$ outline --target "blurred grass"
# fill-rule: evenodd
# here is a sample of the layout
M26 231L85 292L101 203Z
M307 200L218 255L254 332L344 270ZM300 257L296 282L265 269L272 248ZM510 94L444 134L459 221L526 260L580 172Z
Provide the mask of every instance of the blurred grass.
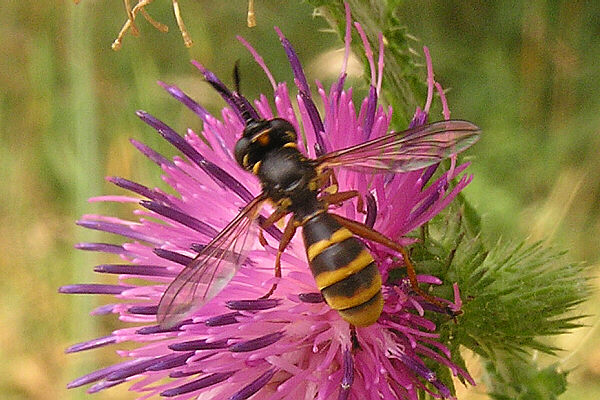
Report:
M76 8L71 2L1 1L0 32L3 42L0 59L0 182L1 251L0 354L0 396L4 399L68 399L85 397L83 389L65 391L67 381L116 360L113 348L66 356L62 351L70 344L106 334L119 324L113 317L87 317L90 306L110 300L56 295L57 286L86 280L105 281L105 277L91 275L92 266L108 259L72 250L75 241L117 240L106 235L96 239L72 223L83 213L99 212L128 217L125 207L98 206L84 202L85 197L119 192L102 181L103 175L120 175L152 186L161 184L158 170L134 151L126 139L134 137L170 155L174 152L136 118L134 111L140 107L155 114L183 133L185 127L200 128L199 121L158 87L156 79L177 84L215 112L223 105L201 80L188 60L197 59L229 82L234 61L241 60L243 92L250 97L271 91L266 79L234 36L240 34L256 46L278 80L290 80L291 73L272 26L278 24L291 40L312 77L329 80L329 65L312 63L340 45L334 35L318 31L326 26L323 20L311 18L311 8L296 1L257 2L258 28L245 27L245 2L181 2L183 17L196 45L189 50L184 47L168 1L157 1L148 9L152 16L171 27L169 34L160 34L139 18L140 38L126 35L121 52L109 48L125 19L121 1L82 1ZM470 119L484 128L483 138L471 152L475 179L466 192L483 217L486 237L547 239L570 251L569 258L599 264L600 192L599 80L596 60L600 58L600 2L503 2L405 1L398 12L401 19L419 40L413 47L430 46L437 78L446 86L453 117ZM560 354L564 369L578 368L569 376L573 383L562 399L597 399L600 392L600 332L596 325L556 339L566 351ZM115 388L94 396L99 399L134 398L124 388ZM481 386L461 395L460 399L485 398ZM582 313L594 314L600 301L597 297L582 308ZM597 316L586 321L593 326Z

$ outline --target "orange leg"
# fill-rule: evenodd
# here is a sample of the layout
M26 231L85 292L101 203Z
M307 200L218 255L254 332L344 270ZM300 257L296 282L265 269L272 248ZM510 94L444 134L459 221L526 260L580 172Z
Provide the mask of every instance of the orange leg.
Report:
M321 191L320 200L328 204L340 204L355 197L357 198L357 211L364 214L365 213L363 196L358 191L354 190L339 192L339 186L334 171L331 169L325 169L318 177L317 183Z
M261 223L261 227L262 229L266 229L275 224L289 213L285 207L279 207L267 218Z
M412 290L429 302L442 308L448 311L448 306L424 291L419 287L414 266L411 261L405 248L387 237L363 224L334 214L329 214L337 221L356 235L366 239L383 245L402 254ZM451 315L455 315L453 311Z
M296 223L293 218L290 218L284 230L282 239L279 244L278 250L275 262L275 277L279 278L282 276L281 271L281 257L285 249L291 241L294 235L297 228ZM263 296L259 298L265 299L270 297L277 288L277 283L274 283L269 291Z
M284 217L289 213L285 206L279 206L273 213L260 224L261 229L259 232L259 241L263 247L266 247L268 244L264 236L263 231L276 223Z
M365 213L364 206L364 202L363 198L359 192L355 190L351 190L349 191L323 194L320 199L328 204L340 204L346 201L355 197L357 198L357 211L364 214Z
M338 185L334 173L332 169L325 169L324 171L320 172L313 182L312 184L315 185L313 189L314 190L320 189L321 191L325 191L329 193L333 193L337 192Z

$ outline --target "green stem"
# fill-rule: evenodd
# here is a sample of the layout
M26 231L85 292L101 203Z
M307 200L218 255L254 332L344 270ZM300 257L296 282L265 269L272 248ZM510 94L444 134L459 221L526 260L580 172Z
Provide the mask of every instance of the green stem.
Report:
M383 33L385 46L384 61L385 65L383 77L383 98L394 107L393 123L395 128L400 129L406 127L412 118L416 107L423 104L426 93L426 86L424 82L422 68L416 65L410 53L409 37L405 28L401 26L399 20L393 15L397 0L347 0L351 10L353 21L359 21L367 36L371 47L375 51L379 49L378 36L379 32ZM346 26L344 2L340 0L308 0L312 5L319 8L321 13L333 28L337 30L342 37ZM364 57L364 50L362 42L354 29L353 33L352 48L355 54Z
M68 71L71 89L70 108L71 112L69 116L75 156L74 184L75 214L80 215L91 212L91 208L87 200L91 195L100 193L101 171L98 152L99 132L96 113L97 107L94 89L92 41L86 39L85 31L90 17L90 6L85 2L76 6L71 5L69 16L69 36ZM97 335L97 323L88 315L96 301L90 297L78 296L71 301L70 339L75 342L89 339ZM92 255L81 252L75 252L72 258L73 270L71 277L72 282L90 282L93 277L92 270L88 267L92 262ZM76 357L71 370L67 372L70 379L90 372L96 364L94 354L90 352ZM98 234L80 229L78 233L77 241L97 241ZM69 398L88 398L83 391L69 391Z

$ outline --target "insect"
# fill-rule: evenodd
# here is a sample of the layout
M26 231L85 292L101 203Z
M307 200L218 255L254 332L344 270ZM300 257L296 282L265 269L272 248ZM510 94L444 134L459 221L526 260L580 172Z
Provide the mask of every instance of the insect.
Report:
M313 159L305 157L297 148L298 136L292 124L285 119L277 118L266 120L252 117L251 107L239 94L239 89L232 93L215 83L209 82L218 91L234 100L245 121L245 128L235 147L235 159L242 168L256 175L262 185L262 192L247 204L231 222L204 247L170 284L160 300L157 313L158 323L164 327L172 326L214 297L231 279L245 260L244 253L250 228L256 226L261 205L269 200L276 210L260 224L264 230L291 214L279 243L275 264L275 277L281 277L281 256L297 230L301 226L308 263L318 288L329 307L337 311L344 320L354 326L367 326L376 322L383 309L382 280L375 262L364 243L359 238L382 244L402 254L413 289L430 301L435 302L433 298L418 288L415 271L404 248L382 234L365 225L330 212L328 207L358 197L359 208L362 201L358 191L333 192L334 168L348 168L370 173L396 173L416 170L432 165L466 149L478 140L480 129L471 122L460 120L446 120L400 132L394 132L358 145L332 152ZM269 297L277 289L275 283L264 297Z

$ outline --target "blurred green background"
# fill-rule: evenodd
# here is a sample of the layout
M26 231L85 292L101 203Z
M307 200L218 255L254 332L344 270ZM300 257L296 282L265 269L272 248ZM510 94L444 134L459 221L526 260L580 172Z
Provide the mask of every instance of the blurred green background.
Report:
M279 25L298 51L310 77L330 81L339 71L340 42L321 18L314 18L308 4L283 0L259 1L256 5L258 27L246 28L246 1L181 1L182 15L195 44L189 51L184 46L174 20L170 0L157 0L147 9L154 18L170 26L170 32L163 35L139 17L140 38L127 35L119 53L109 47L126 18L121 0L83 1L77 6L67 0L51 2L0 0L0 183L0 274L0 397L4 399L70 399L86 397L83 389L65 390L67 381L118 360L113 348L66 356L63 351L69 344L104 335L120 325L114 317L87 317L88 310L111 299L57 295L58 286L78 282L109 282L110 278L92 275L92 266L112 259L72 250L76 241L117 240L77 228L73 222L85 212L129 216L130 208L86 203L88 196L123 193L104 182L103 176L118 175L151 185L160 185L159 170L134 151L127 138L139 139L170 155L175 153L134 115L136 108L150 111L183 133L186 127L200 128L200 121L155 85L157 80L177 84L214 112L223 106L188 61L196 58L229 82L234 61L242 62L242 91L251 98L261 92L270 93L270 85L234 36L241 34L257 47L278 80L290 80L291 72L272 26ZM437 78L446 87L453 116L474 121L484 129L482 139L470 152L475 180L465 192L482 216L488 240L545 239L568 252L567 259L592 263L591 275L598 275L600 224L600 156L600 79L600 1L423 1L413 0L402 3L397 14L416 39L412 47L430 46ZM588 326L554 341L564 349L554 361L570 373L571 387L560 399L600 399L600 331L596 314L600 299L596 294L579 312L592 315L584 320ZM135 398L123 386L93 396L98 399ZM484 399L484 385L460 393L459 399ZM352 78L353 85L364 85L359 75ZM474 359L472 372L477 377L479 369Z

